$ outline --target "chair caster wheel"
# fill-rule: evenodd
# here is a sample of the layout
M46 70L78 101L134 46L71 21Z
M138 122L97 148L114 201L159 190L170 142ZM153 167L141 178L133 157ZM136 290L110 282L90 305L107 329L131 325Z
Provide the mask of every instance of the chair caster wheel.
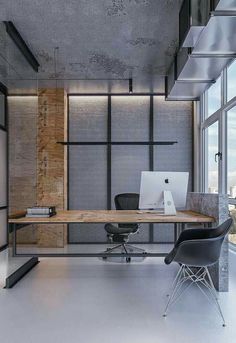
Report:
M163 314L164 319L166 317L168 316L165 314Z
M130 263L131 262L131 258L129 257L127 257L126 260L127 263Z
M105 256L101 258L104 260L106 260L108 258Z
M222 324L223 327L226 327L226 324Z

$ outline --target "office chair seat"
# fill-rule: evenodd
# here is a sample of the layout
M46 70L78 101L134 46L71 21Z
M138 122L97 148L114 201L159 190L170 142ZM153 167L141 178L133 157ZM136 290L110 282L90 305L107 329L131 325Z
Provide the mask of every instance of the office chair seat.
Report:
M165 263L169 264L176 261L180 266L180 268L173 283L171 294L167 303L165 311L163 316L166 317L169 306L175 302L193 283L211 300L213 300L220 314L223 321L223 326L225 326L225 320L218 301L217 295L208 267L214 264L219 260L222 244L232 225L232 219L230 218L216 228L201 228L187 229L181 233L174 247L165 258Z
M136 233L138 230L138 225L137 225L133 227L124 227L126 226L120 227L120 226L118 227L109 223L105 225L105 229L107 233L112 234L125 234Z

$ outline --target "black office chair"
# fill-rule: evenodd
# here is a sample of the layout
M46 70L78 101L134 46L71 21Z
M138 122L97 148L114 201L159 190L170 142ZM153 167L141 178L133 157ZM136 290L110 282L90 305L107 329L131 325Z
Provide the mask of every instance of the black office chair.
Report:
M121 251L125 253L132 252L136 252L145 253L145 250L131 245L127 244L130 235L138 233L139 229L139 224L133 223L123 223L116 226L110 223L105 224L105 229L107 233L107 237L109 238L112 243L120 243L111 248L107 248L106 253L114 252L114 250L121 249ZM133 193L123 193L115 196L115 205L117 210L138 210L139 202L139 194ZM127 257L125 262L130 262L132 258Z
M216 228L202 228L188 229L182 232L173 249L165 258L165 263L169 264L174 261L180 264L180 268L174 280L171 293L165 309L164 315L162 316L166 317L169 306L176 302L176 301L192 284L196 284L201 291L209 300L213 300L223 320L223 326L225 326L225 320L218 301L216 291L211 277L209 272L208 267L214 264L219 260L222 244L226 235L228 234L233 220L230 218ZM207 288L208 293L204 292Z

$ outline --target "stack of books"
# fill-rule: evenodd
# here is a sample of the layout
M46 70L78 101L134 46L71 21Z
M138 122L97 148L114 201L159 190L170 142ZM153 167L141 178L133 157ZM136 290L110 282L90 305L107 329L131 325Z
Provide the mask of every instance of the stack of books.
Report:
M52 216L56 214L56 210L55 206L35 206L33 207L27 208L27 209L26 217L37 218L35 217L47 218Z

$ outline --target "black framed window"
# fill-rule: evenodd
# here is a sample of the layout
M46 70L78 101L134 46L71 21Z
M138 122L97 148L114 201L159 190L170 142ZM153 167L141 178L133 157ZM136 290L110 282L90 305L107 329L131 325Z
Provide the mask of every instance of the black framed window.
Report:
M171 162L173 172L178 162L173 161L179 139L192 147L191 141L188 136L192 137L191 127L192 119L191 103L181 104L177 102L168 107L163 97L148 95L121 95L103 95L99 96L93 95L68 95L68 142L64 142L68 147L68 209L109 209L114 208L114 195L123 192L139 192L141 170L160 170L158 160L162 161L164 156L158 156L156 152L158 148L168 159L168 152L172 156ZM68 243L106 243L104 225L95 224L88 230L83 225L75 224L69 226ZM138 235L133 235L132 239L137 242L147 243L169 241L174 241L170 229L168 235L164 229L163 234L158 236L154 234L154 226L150 224L149 229L145 227ZM163 116L165 105L172 116L172 126L168 117L167 124ZM186 156L187 161L184 166L191 174L192 156ZM169 131L165 128L165 132L158 130L166 125ZM179 161L182 157L181 163L185 160L185 156L178 156ZM185 133L181 132L187 128L191 132ZM184 119L187 124L181 129ZM182 113L181 126L179 117ZM160 127L156 124L160 119Z

